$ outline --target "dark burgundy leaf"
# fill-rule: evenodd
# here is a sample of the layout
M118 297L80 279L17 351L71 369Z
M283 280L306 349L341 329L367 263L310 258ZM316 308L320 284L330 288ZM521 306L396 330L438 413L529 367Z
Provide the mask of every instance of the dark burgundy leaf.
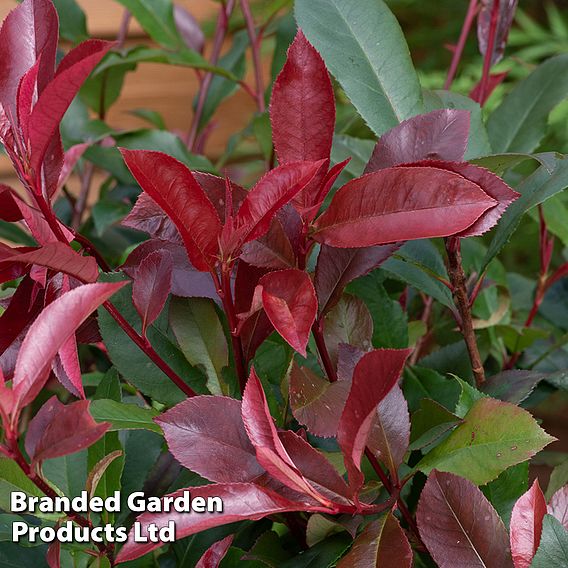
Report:
M113 44L109 42L98 40L88 40L70 51L62 60L52 81L48 83L40 95L31 115L29 125L31 150L32 154L31 165L37 175L49 147L58 132L59 125L67 109L84 81Z
M518 0L500 0L497 26L493 50L491 56L491 65L494 65L502 59L505 49L509 32L511 27L517 6ZM491 16L493 9L494 0L481 0L481 9L478 18L477 32L480 51L482 55L485 55L487 50L491 24Z
M244 482L251 481L265 473L256 460L254 449L246 433L241 416L241 402L234 399L218 396L197 396L182 402L156 419L164 432L170 451L182 465L211 481L220 482ZM210 419L215 416L215 420Z
M566 485L554 493L548 505L548 513L553 516L568 530L568 485Z
M200 271L209 271L215 265L218 255L218 241L221 231L221 222L213 205L188 168L174 158L160 152L140 150L131 150L121 149L125 162L140 185L174 222L183 240L191 263Z
M537 480L535 480L531 488L519 498L513 507L510 524L510 542L513 561L515 568L529 568L540 543L543 519L547 512L546 500Z
M54 358L59 350L76 330L97 307L109 298L126 283L106 283L88 284L71 290L53 302L44 309L31 326L23 342L18 355L13 380L13 385L15 396L20 408L28 404L42 387Z
M478 185L455 173L434 167L422 165L413 167L403 166L380 170L349 182L336 192L329 207L316 221L314 227L314 238L321 243L343 248L372 246L406 240L446 236L463 233L475 223L484 212L496 206L498 202L485 193Z
M337 435L338 424L351 387L351 381L343 380L332 382L315 374L309 367L301 367L294 362L290 374L290 403L293 414L300 424L305 425L311 434L323 437L333 437Z
M365 169L365 173L369 173L399 165L426 160L462 161L467 147L470 122L470 112L456 109L442 109L408 119L381 136Z
M288 51L287 60L274 85L272 94L270 111L275 148L280 164L298 161L314 161L329 158L330 154L335 123L335 106L332 84L324 62L319 54L307 40L300 29Z
M470 481L449 473L433 470L422 491L417 511L417 521L421 537L437 565L441 568L455 568L459 566L467 566L473 568L513 568L508 536L504 525L495 510L480 490Z
M355 540L351 549L341 560L336 568L411 568L413 563L413 553L405 533L392 513L388 513L379 519L368 524Z
M172 283L173 261L171 254L163 249L153 252L144 258L137 269L133 284L132 295L133 303L142 321L142 335L146 335L146 330L159 316L164 306L170 292Z
M141 534L148 535L147 527L153 522L160 528L168 525L168 521L174 521L176 528L176 538L180 539L210 528L244 520L258 520L269 515L300 510L310 510L310 503L292 501L281 496L271 490L252 483L227 483L182 489L170 495L174 497L183 495L183 491L190 491L192 498L202 497L207 500L207 498L219 497L223 503L223 512L211 514L190 514L173 511L168 513L144 513L136 519L141 523ZM132 531L127 542L120 551L116 560L120 563L135 559L159 547L163 543L135 543ZM313 507L317 510L322 507Z
M48 550L46 554L46 560L50 568L60 568L61 564L60 559L61 543L57 540L49 545Z
M350 248L340 249L322 245L317 262L314 280L314 285L318 299L320 318L338 302L344 289L352 280L365 275L382 264L386 260L400 247L399 243L365 248Z
M96 423L89 412L90 401L82 400L64 406L54 395L42 407L30 423L26 437L26 451L35 463L40 463L46 459L56 458L74 453L91 445L103 436L110 426L108 422Z
M361 470L361 459L375 420L377 406L387 395L396 384L401 374L410 350L378 349L365 354L359 361L355 367L351 389L339 423L337 439L343 454L349 478L350 485L356 495L365 480Z
M272 223L268 232L263 236L258 239L248 243L243 247L243 251L240 258L251 265L263 268L279 269L294 268L296 265L296 261L293 248L280 222L275 218Z

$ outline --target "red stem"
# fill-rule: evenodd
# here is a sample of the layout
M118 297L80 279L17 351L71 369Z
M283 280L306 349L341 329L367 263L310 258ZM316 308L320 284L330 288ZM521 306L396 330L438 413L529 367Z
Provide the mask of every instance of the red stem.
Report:
M462 57L466 42L470 32L473 22L478 11L478 0L470 0L469 7L464 20L459 39L454 51L451 63L444 86L444 90L449 90L455 77L459 64Z
M500 0L493 0L489 33L486 51L484 59L483 69L478 99L482 105L486 98L486 94L488 89L490 77L490 72L492 64L492 59L496 36L499 17Z

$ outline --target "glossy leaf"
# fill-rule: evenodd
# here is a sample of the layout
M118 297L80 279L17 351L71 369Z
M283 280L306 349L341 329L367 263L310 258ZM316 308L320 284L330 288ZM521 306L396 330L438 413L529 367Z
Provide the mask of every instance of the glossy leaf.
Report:
M280 164L306 160L313 161L329 158L335 122L335 107L333 90L327 70L321 57L300 30L289 49L286 62L273 87L270 112L275 149Z
M548 568L554 566L562 566L568 564L568 532L556 518L550 515L545 515L543 522L543 528L540 545L531 565L531 568Z
M74 453L91 445L102 437L110 425L104 422L97 424L93 419L89 412L90 401L79 401L66 405L61 404L55 395L42 406L31 422L26 437L26 451L36 464L46 460Z
M349 478L350 485L355 494L359 490L363 482L363 475L361 471L361 460L372 428L377 406L388 394L396 384L402 372L406 359L410 355L410 350L382 350L378 349L365 354L358 362L354 372L352 387L339 422L337 438L342 451Z
M341 560L337 565L338 568L349 568L353 566L371 568L411 568L413 561L413 554L408 539L393 514L390 513L368 524L355 540L351 549Z
M461 162L464 157L468 141L470 115L468 111L460 110L443 109L434 111L408 119L381 136L365 169L365 173L369 173L398 165L426 160L448 161Z
M465 417L463 422L446 439L427 454L417 467L428 474L432 469L451 472L466 478L479 485L489 482L510 466L523 462L555 439L540 428L534 419L527 411L508 403L488 398L481 398L475 402Z
M518 500L513 508L510 525L510 542L513 560L515 568L529 568L540 543L543 519L547 512L547 508L545 498L539 485L538 480L535 480L531 488Z
M135 404L128 404L107 398L93 400L90 410L91 414L95 420L110 423L109 431L128 430L134 430L143 429L161 433L160 428L153 422L153 418L158 414L154 409L140 407Z
M218 248L218 239L221 229L219 217L212 203L187 167L170 156L159 152L122 149L122 154L128 167L143 189L166 213L174 223L181 235L191 262L199 271L208 271L215 265Z
M565 485L556 491L551 498L548 505L548 514L554 516L568 531L568 485Z
M411 445L411 449L419 449L429 445L438 439L445 433L461 422L458 416L447 410L444 406L429 398L423 398L420 402L420 408L412 415Z
M463 232L473 225L483 213L497 205L496 201L490 197L476 184L455 173L431 167L420 166L416 167L396 167L378 171L349 182L336 192L328 209L317 220L314 227L314 238L319 242L337 247L370 246L406 240L446 236Z
M85 398L84 388L83 388L81 371L76 337L73 333L60 349L53 363L52 368L54 373L63 386L73 394L79 398Z
M421 91L400 26L383 0L298 0L295 5L295 15L299 25L309 40L321 54L329 70L339 82L358 111L375 133L380 135L400 122L420 112L422 108ZM333 35L328 30L335 30Z
M467 566L478 568L494 567L505 568L513 568L507 533L503 523L489 502L475 485L467 480L448 473L432 471L422 491L417 512L417 519L420 535L439 568L454 568L458 566Z
M211 481L220 482L251 482L265 472L256 460L254 448L248 438L241 416L241 403L234 399L223 397L199 396L184 401L160 416L156 420L164 432L170 451L182 465ZM209 419L214 415L218 417L214 422Z
M142 335L146 335L146 329L157 319L165 304L171 288L173 265L172 255L168 252L163 250L153 252L146 257L140 264L137 270L132 289L133 303L139 313L142 323Z
M221 562L227 553L231 545L235 535L230 535L212 545L211 545L198 562L194 568L218 568Z
M241 259L250 264L262 268L283 269L290 268L294 268L296 264L296 259L292 245L282 225L278 219L274 219L268 232L262 237L246 244L240 257Z

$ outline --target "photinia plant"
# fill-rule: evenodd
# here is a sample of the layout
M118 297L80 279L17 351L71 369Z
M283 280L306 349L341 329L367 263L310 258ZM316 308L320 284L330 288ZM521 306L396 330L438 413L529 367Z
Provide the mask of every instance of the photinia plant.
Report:
M85 38L68 20L82 13L74 1L25 0L7 16L0 31L0 139L22 187L0 186L0 419L0 509L3 523L54 530L70 522L86 532L77 542L0 542L0 560L36 566L293 566L423 566L536 567L568 565L568 463L559 452L538 453L556 439L539 426L539 403L567 389L565 288L568 263L556 243L566 241L561 193L568 185L568 160L559 153L540 151L548 114L568 93L543 93L541 82L554 80L565 60L552 58L516 85L488 117L480 110L507 75L490 71L503 57L518 2L471 1L443 91L422 90L396 19L383 0L295 0L293 25L285 3L271 2L263 24L247 0L221 2L209 60L203 56L205 37L192 15L170 1L119 0L126 12L117 42L85 40L58 57L59 33L74 44ZM154 127L124 132L107 122L107 111L118 98L125 74L146 61L194 68L200 84L187 134L167 130L163 117L147 108L135 112ZM248 127L229 141L226 153L213 163L205 150L217 107L239 87L251 96L258 110ZM498 257L520 223L537 221L539 274L535 282L511 270L508 274ZM9 493L17 490L31 497L119 497L119 509L86 512L12 511ZM470 98L450 90L475 17L483 66ZM189 492L192 499L220 498L223 510L199 515L166 507ZM155 44L126 48L126 32L133 16ZM545 496L530 464L537 453L541 464L555 463ZM139 492L165 506L128 511L128 494ZM98 202L88 211L95 167L105 174ZM272 85L265 82L263 45L274 45ZM246 48L252 52L254 87L243 78ZM220 56L229 29L235 32L233 48ZM173 540L152 537L175 526ZM81 187L77 196L69 183L78 175ZM114 539L111 528L124 529L124 539Z

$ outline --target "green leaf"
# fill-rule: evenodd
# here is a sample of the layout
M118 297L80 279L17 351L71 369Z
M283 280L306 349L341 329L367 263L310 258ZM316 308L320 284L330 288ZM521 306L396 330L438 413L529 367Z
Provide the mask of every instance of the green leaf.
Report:
M6 511L10 511L10 496L13 491L23 491L29 496L44 496L44 493L33 484L14 461L6 458L0 457L0 508Z
M521 153L507 153L505 154L493 154L469 160L472 164L483 167L501 176L505 171L518 165L528 160L533 160L546 168L551 174L553 170L555 160L552 153L533 154Z
M101 199L92 207L92 216L97 236L102 237L107 229L111 226L119 222L129 213L132 208L128 204L108 199Z
M460 387L461 391L455 409L455 414L461 418L465 417L475 403L486 396L464 380L454 375L453 377Z
M53 459L46 460L42 465L42 469L43 473L48 480L55 485L67 496L72 497L79 496L81 491L84 490L87 477L87 449L83 451Z
M477 484L482 485L494 479L509 467L525 461L555 439L541 429L531 415L526 411L511 404L488 398L484 398L475 402L461 424L443 441L425 456L416 467L427 474L434 469L452 473L468 479Z
M531 568L548 568L566 566L568 565L568 532L560 522L554 517L550 515L544 515L540 544L531 564Z
M279 568L326 568L337 565L336 563L350 545L353 540L348 535L342 533L333 536L322 541L298 555L280 564Z
M99 422L103 422L107 421L111 423L110 431L137 429L143 429L161 433L161 429L152 419L160 413L152 409L143 408L133 404L127 404L107 399L101 399L93 401L90 407L90 411L94 419Z
M88 38L88 34L86 26L86 19L85 14L75 0L52 0L58 13L60 30L59 31L62 38L73 43L78 43Z
M383 0L296 0L295 11L297 22L309 40L321 54L328 68L339 82L354 105L373 131L379 136L402 121L422 112L422 96L419 83L402 30L393 14Z
M568 156L558 155L552 173L542 166L522 182L517 189L522 195L507 208L495 231L479 273L483 272L508 241L517 228L524 213L533 207L545 201L549 198L568 187Z
M105 399L109 399L114 401L121 402L122 398L122 394L118 370L114 367L111 367L101 379L93 397L94 400Z
M24 567L43 568L48 568L48 564L46 560L47 545L30 547L22 547L16 543L8 542L2 542L0 545L0 568L20 568Z
M9 241L15 244L19 244L27 246L38 246L34 239L17 225L15 224L0 220L0 239Z
M149 109L143 108L131 110L129 113L142 119L149 123L153 126L160 130L166 130L166 125L164 119L162 115L156 111Z
M568 94L568 54L563 54L549 59L540 65L524 80L518 83L515 87L505 98L501 104L491 115L488 122L488 131L493 150L498 153L513 152L531 152L536 149L545 133L549 114Z
M419 408L420 402L423 398L429 398L435 400L447 409L454 409L460 393L460 388L454 381L444 376L432 369L425 368L418 366L407 367L404 372L404 378L402 388L411 412L415 412Z
M560 489L565 485L568 484L568 458L554 468L550 476L550 480L546 492L546 497L547 501Z
M366 165L372 154L375 144L373 140L360 139L345 135L335 135L333 139L333 143L331 155L331 159L334 164L340 163L349 158L351 158L344 171L350 174L353 178L362 175Z
M170 305L170 324L182 351L189 362L194 366L203 366L207 379L207 387L214 394L222 394L222 368L228 365L228 350L227 343L223 328L217 314L213 301L205 298L174 298Z
M430 399L425 398L420 401L420 408L412 415L412 425L409 450L413 450L423 448L433 443L449 430L461 422L460 418L435 401Z

